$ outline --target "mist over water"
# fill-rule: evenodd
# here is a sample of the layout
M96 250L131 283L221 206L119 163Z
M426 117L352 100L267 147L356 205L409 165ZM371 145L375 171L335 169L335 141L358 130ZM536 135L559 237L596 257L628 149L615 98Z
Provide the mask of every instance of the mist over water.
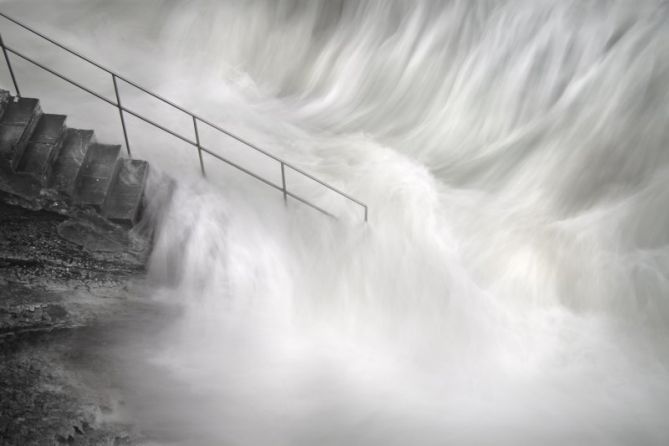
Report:
M669 444L669 6L666 2L562 1L80 1L49 2L55 31L76 19L77 28L60 36L88 48L103 47L106 61L142 78L144 83L216 119L297 165L370 204L370 223L358 224L360 214L320 190L301 185L301 193L344 218L334 222L294 203L285 209L279 196L266 196L252 186L240 189L222 172L209 173L210 183L198 182L176 168L169 172L181 179L170 207L161 216L149 270L159 300L182 307L184 313L145 360L160 372L152 377L130 372L137 401L128 410L161 444L306 445ZM7 9L35 18L34 2L6 2ZM166 152L147 148L144 157L160 163Z

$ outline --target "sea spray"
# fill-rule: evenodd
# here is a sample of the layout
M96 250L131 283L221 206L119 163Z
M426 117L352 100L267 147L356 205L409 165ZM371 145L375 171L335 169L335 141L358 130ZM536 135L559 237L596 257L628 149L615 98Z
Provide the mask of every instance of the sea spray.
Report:
M168 419L185 444L424 444L667 444L669 434L664 414L669 406L669 300L669 210L669 12L664 2L552 1L201 1L87 2L70 40L94 45L84 32L109 22L108 35L131 32L138 45L129 53L123 41L98 37L110 49L104 57L144 78L152 87L201 112L370 204L370 222L362 225L357 213L306 183L295 187L343 218L338 222L264 192L262 185L246 186L213 166L205 184L182 172L181 165L165 166L178 181L172 204L159 223L151 266L157 298L181 307L184 312L148 359L180 385L159 387L135 383L146 402L137 409L140 424ZM167 147L137 135L149 159L169 158ZM178 416L166 416L155 395L168 394ZM132 65L143 53L157 62L150 68ZM70 23L71 18L61 14L50 25Z

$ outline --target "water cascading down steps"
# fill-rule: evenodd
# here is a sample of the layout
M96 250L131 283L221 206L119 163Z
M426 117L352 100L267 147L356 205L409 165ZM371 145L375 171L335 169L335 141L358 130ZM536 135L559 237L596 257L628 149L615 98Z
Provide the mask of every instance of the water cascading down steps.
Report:
M121 146L97 143L93 131L66 128L66 116L43 113L38 99L13 97L8 91L0 90L0 191L4 200L25 207L57 212L92 227L104 228L107 234L129 232L138 222L141 215L145 188L150 167L146 161L119 157ZM71 230L66 232L72 235L78 231Z

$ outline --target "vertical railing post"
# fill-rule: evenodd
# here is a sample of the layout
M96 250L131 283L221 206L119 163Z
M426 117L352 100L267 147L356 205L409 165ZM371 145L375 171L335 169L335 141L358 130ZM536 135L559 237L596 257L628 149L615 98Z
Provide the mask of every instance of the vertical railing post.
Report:
M364 207L364 220L366 224L368 221L368 208L366 204Z
M5 47L4 42L0 34L0 45L2 49L8 70L12 79L16 94L17 97L21 97L21 96L17 81L13 70L9 56Z
M285 166L284 162L280 161L281 168L282 184L282 190L283 194L284 202L287 203L287 192L286 183L285 170Z
M200 141L199 132L197 123L197 119L194 115L190 115L192 116L195 134L197 147L198 151L199 160L201 168L202 176L206 178L206 174L204 166L202 153L202 149Z
M127 131L124 115L123 108L120 96L120 94L117 82L117 78L115 74L111 72L116 97L117 107L119 111L122 126L126 148L127 153L129 157L131 157L131 153Z

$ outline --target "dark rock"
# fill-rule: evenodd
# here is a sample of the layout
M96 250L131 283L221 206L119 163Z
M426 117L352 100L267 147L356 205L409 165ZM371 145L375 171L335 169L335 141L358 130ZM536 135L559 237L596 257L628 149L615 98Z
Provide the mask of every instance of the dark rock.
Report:
M7 174L7 170L0 167L0 190L17 197L30 208L41 208L39 201L40 193L42 188L41 181L30 175L12 172Z
M130 425L102 421L102 407L112 405L109 395L97 388L91 389L82 381L78 371L72 369L72 346L79 339L90 339L92 334L81 331L117 314L126 314L126 288L130 280L143 277L143 261L118 253L89 252L58 237L57 228L67 217L44 211L31 211L0 202L0 344L0 445L38 445L63 444L86 445L117 444L121 438L125 444L137 444L137 438Z
M104 228L96 225L84 220L69 220L60 224L57 229L58 234L64 239L83 247L89 251L108 252L123 252L128 247L128 236L127 232Z
M112 278L117 277L127 279L143 272L149 245L143 237L132 237L129 233L111 225L98 216L100 222L86 222L96 216L80 215L78 219L71 222L74 227L89 227L93 237L97 236L104 237L100 243L116 244L115 248L104 251L93 251L94 240L87 242L85 238L71 241L79 241L78 245L59 237L59 226L65 222L69 221L67 217L44 211L32 211L0 202L0 225L2 229L0 241L0 277L4 276L1 271L11 270L13 280L17 278L29 283L34 280L65 283L85 281L88 287L95 286L95 280L106 283ZM117 248L121 243L125 243L122 250Z

